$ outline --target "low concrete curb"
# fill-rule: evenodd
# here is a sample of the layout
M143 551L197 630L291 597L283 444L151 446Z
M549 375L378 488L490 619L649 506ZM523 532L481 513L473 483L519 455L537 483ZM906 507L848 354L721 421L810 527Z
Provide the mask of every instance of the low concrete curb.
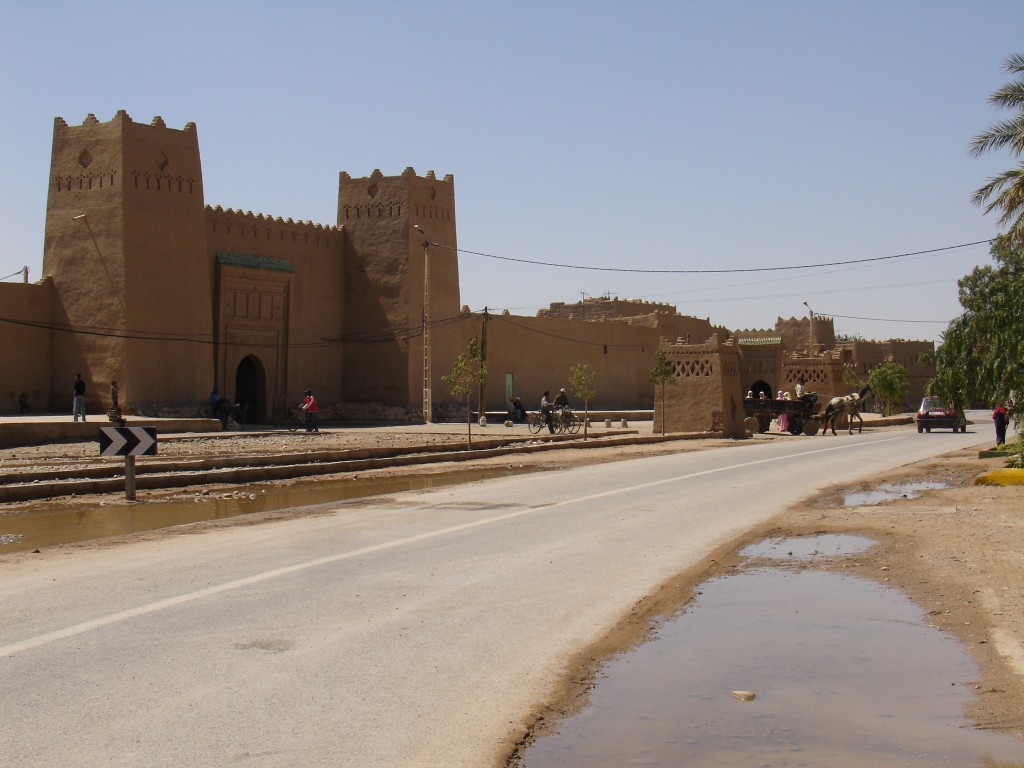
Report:
M514 440L478 441L492 445L467 451L455 446L421 446L399 449L357 449L352 451L317 454L286 455L292 462L282 463L283 456L240 457L234 466L204 467L205 461L162 462L157 471L150 463L145 474L137 464L136 490L152 490L210 484L232 484L289 479L393 467L468 460L566 448L583 449L723 437L721 433L679 433L665 435L643 436L635 434L610 437L596 437L585 440L568 436ZM120 476L55 482L32 482L0 486L0 502L30 501L61 496L120 492L124 490L124 477ZM98 468L107 472L121 468ZM344 454L344 458L325 458Z
M101 415L95 415L87 422L72 422L70 418L57 420L51 418L36 420L29 418L0 421L0 448L7 448L74 441L99 441L100 427L117 426ZM197 418L195 419L173 419L174 432L208 433L222 431L219 420ZM170 420L148 419L141 417L126 417L126 425L134 427L141 426L154 427L162 431Z

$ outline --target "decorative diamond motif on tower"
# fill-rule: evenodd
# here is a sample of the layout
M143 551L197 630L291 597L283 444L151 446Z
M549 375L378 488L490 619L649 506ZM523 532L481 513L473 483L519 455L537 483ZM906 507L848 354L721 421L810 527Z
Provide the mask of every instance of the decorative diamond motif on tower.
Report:
M165 170L165 169L169 163L169 158L165 153L161 151L160 153L160 157L158 161L158 166L161 171Z
M79 155L78 161L83 168L88 168L91 163L93 159L87 148Z

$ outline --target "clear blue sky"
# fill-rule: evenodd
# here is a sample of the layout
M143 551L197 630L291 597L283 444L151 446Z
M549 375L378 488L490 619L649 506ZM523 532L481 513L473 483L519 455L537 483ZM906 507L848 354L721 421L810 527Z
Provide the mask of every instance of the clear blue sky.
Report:
M986 97L1008 78L1000 70L1005 57L1024 48L1024 4L1019 0L810 2L448 2L70 2L2 0L0 31L0 143L4 171L0 207L0 278L27 265L32 279L40 278L53 117L79 124L89 112L106 122L121 108L142 123L160 114L171 128L197 123L203 159L206 203L334 225L339 173L399 175L405 167L455 176L460 248L508 258L637 270L747 269L877 258L985 240L997 234L995 219L969 203L972 190L1016 162L1007 153L971 159L966 152L971 138L1005 115L990 107ZM660 301L734 329L771 327L777 318L806 315L805 300L815 312L836 315L836 331L871 338L937 339L958 310L956 280L989 257L986 245L842 268L708 275L624 274L533 266L469 255L460 257L463 304L528 315L551 302L604 294Z

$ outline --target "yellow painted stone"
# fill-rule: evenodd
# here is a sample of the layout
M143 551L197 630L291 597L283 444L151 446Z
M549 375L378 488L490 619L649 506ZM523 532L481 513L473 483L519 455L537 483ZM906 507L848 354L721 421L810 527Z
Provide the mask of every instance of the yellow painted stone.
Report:
M999 485L1003 486L1014 485L1024 485L1024 469L1008 468L1002 468L987 472L980 476L975 481L975 485Z

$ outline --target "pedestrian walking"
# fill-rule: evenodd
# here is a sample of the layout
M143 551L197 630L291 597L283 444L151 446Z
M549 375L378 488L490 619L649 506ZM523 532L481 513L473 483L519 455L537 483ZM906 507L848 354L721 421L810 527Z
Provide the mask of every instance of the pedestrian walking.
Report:
M1006 439L1006 432L1008 424L1008 413L1005 407L1001 405L997 405L992 414L996 436L997 447L1000 445L1005 445Z
M85 402L86 385L82 378L81 373L76 373L76 378L73 385L73 418L74 422L78 421L79 416L81 416L82 422L86 423Z
M318 432L318 405L311 389L307 389L303 400L299 407L305 412L305 428L306 432Z

